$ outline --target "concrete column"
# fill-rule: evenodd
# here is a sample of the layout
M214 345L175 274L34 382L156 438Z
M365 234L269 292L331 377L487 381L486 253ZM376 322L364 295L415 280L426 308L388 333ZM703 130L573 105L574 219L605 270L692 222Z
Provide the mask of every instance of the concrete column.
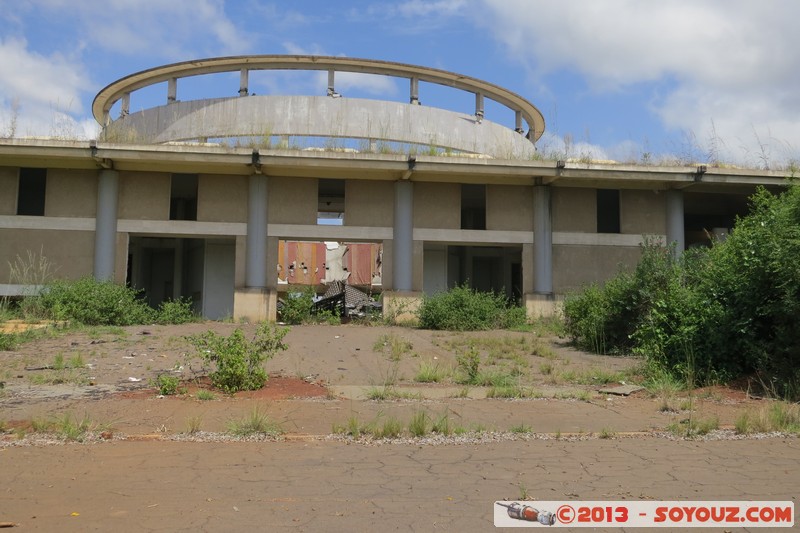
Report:
M537 184L534 188L534 292L538 294L553 294L552 260L552 227L550 186Z
M420 105L419 96L419 79L413 76L410 80L410 103L414 105Z
M130 91L123 94L121 103L121 107L120 116L123 117L129 115L130 107Z
M246 244L245 277L245 285L249 288L267 288L267 282L267 193L267 177L259 173L249 176L248 211Z
M99 174L97 200L95 238L94 265L94 276L97 281L113 280L114 276L115 266L117 232L119 172L113 170L103 169Z
M674 189L666 190L666 210L667 244L675 243L675 251L677 255L681 254L685 248L684 212L683 191Z
M484 95L481 93L475 93L475 113L476 119L479 123L483 121L484 115Z
M240 70L240 87L238 93L240 97L249 95L248 84L249 86L249 70L245 68Z
M393 280L392 286L394 291L411 291L413 282L413 183L405 180L395 182L394 216L393 237L392 270Z
M332 69L328 71L328 80L327 95L332 97L335 93L335 71Z
M177 101L177 78L170 78L168 81L167 103L172 103Z

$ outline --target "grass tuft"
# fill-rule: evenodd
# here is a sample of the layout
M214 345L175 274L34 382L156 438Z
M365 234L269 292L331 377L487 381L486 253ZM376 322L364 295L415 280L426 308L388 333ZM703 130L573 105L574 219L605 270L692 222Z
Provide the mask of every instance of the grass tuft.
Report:
M283 432L279 424L271 420L267 414L261 411L258 407L254 407L249 414L240 419L231 420L228 424L228 432L235 436L244 437L255 435L261 435L276 436L282 434Z

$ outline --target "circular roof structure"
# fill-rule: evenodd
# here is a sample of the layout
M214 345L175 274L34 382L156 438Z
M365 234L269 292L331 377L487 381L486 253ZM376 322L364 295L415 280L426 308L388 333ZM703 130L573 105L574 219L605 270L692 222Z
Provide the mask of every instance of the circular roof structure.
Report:
M343 57L287 55L255 55L202 59L166 65L132 74L106 86L95 97L92 107L94 117L103 127L107 140L123 140L147 143L157 143L251 136L256 135L349 138L433 146L460 152L481 154L499 158L529 158L535 151L534 142L543 135L545 124L541 111L518 94L486 81L443 70L393 62ZM260 70L285 70L328 71L327 96L255 96L248 90L249 72ZM336 72L372 74L407 79L409 83L409 103L357 98L341 98L335 87ZM178 85L184 78L230 72L240 72L238 92L235 96L182 101L178 100ZM475 94L475 109L460 113L434 107L420 105L419 81L440 85ZM141 89L167 81L167 93L164 105L142 109L130 114L130 95ZM510 128L484 119L484 98L494 101L514 111L515 123ZM112 120L109 113L119 101L120 117ZM528 132L524 134L523 121L527 124Z

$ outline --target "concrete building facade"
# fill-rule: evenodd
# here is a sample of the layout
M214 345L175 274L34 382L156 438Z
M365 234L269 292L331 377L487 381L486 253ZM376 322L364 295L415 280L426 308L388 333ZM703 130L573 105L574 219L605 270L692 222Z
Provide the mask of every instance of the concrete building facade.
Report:
M759 185L780 187L784 177L778 172L715 168L634 166L576 161L541 161L534 145L545 129L541 113L522 97L487 82L425 67L358 59L309 56L250 56L186 62L141 72L113 83L98 94L92 111L105 130L97 141L0 139L0 294L23 294L26 288L10 278L10 263L31 251L40 252L58 267L57 276L71 278L91 275L140 288L153 306L168 298L189 297L207 318L276 319L281 241L326 241L380 244L380 279L386 313L412 308L422 296L465 282L480 290L502 291L528 308L529 315L551 312L557 298L586 283L602 281L637 261L645 235L676 244L678 249L707 242L710 234L724 234L747 208L746 198ZM247 88L250 72L267 69L315 70L329 74L326 96L253 96ZM335 80L338 72L377 74L409 80L409 103L346 98L336 91ZM239 91L230 97L180 101L178 87L192 77L239 71ZM459 112L421 106L419 82L442 85L475 95L475 107ZM166 103L131 114L131 100L139 89L166 82ZM507 126L489 120L484 101L491 100L510 110L515 121ZM294 137L325 139L323 149L298 149L291 144Z

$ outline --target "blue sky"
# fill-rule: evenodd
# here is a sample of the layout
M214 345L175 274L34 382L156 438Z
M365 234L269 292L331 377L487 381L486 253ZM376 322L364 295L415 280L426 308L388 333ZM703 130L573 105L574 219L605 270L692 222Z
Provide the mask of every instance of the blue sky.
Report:
M93 137L97 128L90 111L92 98L102 87L130 73L168 63L207 57L246 54L300 54L341 55L403 62L445 69L484 79L518 92L539 107L547 122L547 132L539 143L540 151L623 161L670 157L678 161L721 162L775 168L800 158L800 39L800 3L795 0L581 0L417 0L385 1L139 0L0 0L0 134ZM314 73L267 73L251 77L251 91L258 93L324 93L324 80ZM337 87L345 96L407 98L407 87L399 80L363 76L339 80ZM204 93L235 95L239 79L232 74L200 82L181 99ZM441 90L422 88L422 104L460 107L462 103ZM132 108L149 106L157 91L133 96Z

